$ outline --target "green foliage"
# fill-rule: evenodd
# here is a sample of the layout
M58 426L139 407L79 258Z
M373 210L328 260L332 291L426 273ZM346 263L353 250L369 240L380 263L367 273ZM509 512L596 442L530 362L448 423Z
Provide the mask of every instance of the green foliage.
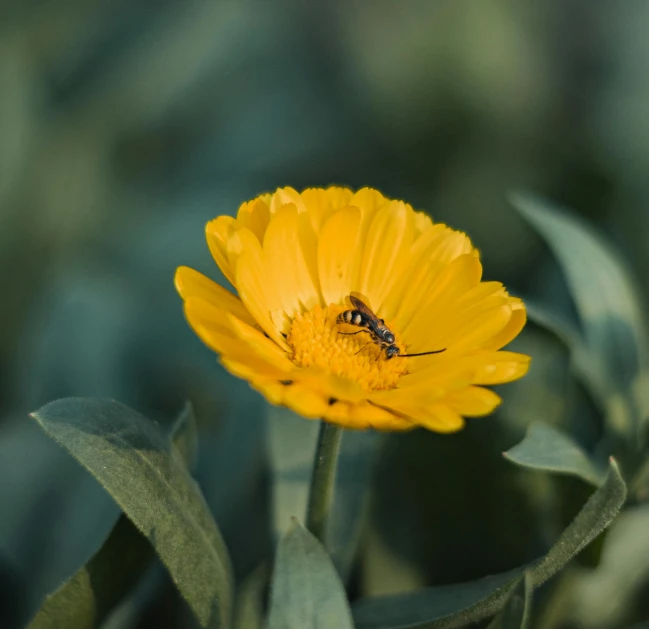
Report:
M512 202L521 214L539 233L552 249L563 270L581 320L583 339L583 351L576 352L574 356L576 367L591 386L591 391L603 408L612 429L635 440L640 434L642 422L649 416L649 349L647 338L646 319L638 298L639 292L625 264L611 246L586 223L547 202L528 195L517 194L512 196ZM566 327L560 325L560 315L542 315L539 321L561 331L563 338L575 338L574 333L566 333Z
M292 525L279 542L272 580L271 598L268 625L269 629L353 629L351 614L343 585L329 556L321 543L294 519Z
M489 577L475 582L457 585L428 588L414 593L362 600L354 605L353 610L357 629L449 629L485 618L500 610L517 585L524 572L528 569L532 587L537 587L557 573L577 554L611 524L626 500L626 487L615 462L611 460L608 476L603 485L593 493L574 520L562 534L547 554L535 562L508 573Z
M344 581L349 575L357 549L363 520L367 512L368 487L380 440L380 435L367 432L343 431L337 469L333 510L327 534L332 559ZM303 518L306 511L309 484L318 434L319 422L307 421L286 409L269 407L270 448L273 490L273 518L276 536L280 536L292 516Z
M125 515L121 515L111 533L97 553L54 593L49 596L31 623L28 629L55 629L59 627L69 627L73 629L91 629L98 626L113 608L133 587L143 575L154 554L152 546ZM171 438L186 465L193 465L196 459L197 447L197 432L195 419L191 405L187 404L172 427Z
M194 472L197 463L198 449L198 432L196 420L193 408L191 404L187 403L175 421L171 428L171 439L173 444L182 458L186 466L190 472Z
M262 397L225 372L188 328L171 281L177 264L188 264L227 284L203 243L205 221L236 209L242 200L278 185L369 184L432 212L434 219L467 232L481 252L486 279L497 279L525 300L531 324L508 349L532 355L530 374L497 390L504 402L494 417L471 420L457 436L344 434L327 549L351 600L361 607L363 597L437 591L452 606L464 582L472 603L521 576L521 565L549 550L601 480L609 454L619 462L631 499L609 529L533 596L533 629L649 629L649 454L645 331L640 302L649 296L649 176L648 2L564 2L259 3L231 2L8 2L3 3L0 43L0 259L4 273L0 360L0 629L25 629L41 603L61 629L106 618L104 629L190 629L194 620L148 540L87 471L25 414L64 395L105 396L120 400L161 423L164 440L181 401L191 398L200 420L199 458L187 463L226 541L234 571L236 629L264 627L273 550L293 515L303 519L318 424L274 413L268 422ZM573 210L567 212L540 198L519 197L520 216L503 201L504 188L530 185ZM526 588L520 579L501 604L516 606ZM119 465L119 485L138 475L134 461ZM506 622L499 614L469 624L470 629ZM175 440L184 458L197 432ZM380 445L379 476L370 473Z
M147 538L166 567L178 588L204 627L228 627L231 607L231 578L227 551L198 487L191 477L180 453L163 434L158 426L134 411L114 401L97 399L70 398L50 403L33 414L45 432L67 449L106 489L141 533ZM109 549L98 554L88 567L89 577L81 576L73 587L95 588L94 572ZM185 435L193 429L180 423L174 430L181 443L192 443ZM128 527L124 524L114 531L109 540L110 545L119 544ZM86 623L99 621L91 607L78 618ZM65 605L57 603L53 607L57 613L66 613ZM183 446L186 457L192 452ZM104 612L103 606L98 606L98 612Z
M529 573L526 572L512 591L503 608L494 618L486 629L527 629L530 624L532 593L532 579Z
M533 423L529 427L524 440L503 454L507 459L521 466L536 469L577 476L589 483L598 486L603 482L604 474L591 460L586 452L569 437L553 427L543 423Z
M106 541L97 553L54 593L49 596L27 629L54 629L65 627L72 629L91 629L98 627L112 609L134 586L148 567L153 556L153 549L148 542L125 516L121 516Z
M268 579L268 571L266 565L261 565L246 577L238 589L236 603L234 629L263 629L265 615L264 604L264 595Z

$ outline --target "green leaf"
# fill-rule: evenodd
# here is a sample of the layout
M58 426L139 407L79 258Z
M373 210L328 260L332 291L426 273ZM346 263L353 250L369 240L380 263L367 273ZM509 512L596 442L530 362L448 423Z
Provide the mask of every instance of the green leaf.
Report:
M550 307L529 297L526 296L523 298L529 319L554 333L561 342L572 352L583 351L584 341L581 330L573 321L558 310L554 310Z
M610 425L618 432L639 435L640 425L649 415L649 349L645 316L638 299L640 292L621 258L609 243L589 225L566 211L530 195L517 194L511 196L511 202L521 214L545 239L560 263L574 299L583 327L583 337L589 361L582 365L595 385L594 390L601 392Z
M184 461L188 469L193 472L196 469L198 448L198 431L193 407L191 403L187 402L185 406L175 421L171 428L171 438L174 445L178 450Z
M292 517L305 518L309 486L318 435L319 422L305 420L284 408L269 406L268 412L270 447L270 460L272 472L273 492L273 518L276 537L280 539Z
M228 555L220 534L197 485L191 477L178 450L170 444L157 425L131 409L111 400L71 398L50 403L32 415L46 432L69 451L105 488L140 532L147 538L168 570L173 580L203 627L229 627L232 581Z
M264 596L268 578L268 569L266 565L262 564L246 577L237 590L237 595L235 607L235 629L262 629L264 626Z
M528 629L530 620L532 593L532 579L530 573L526 572L512 591L503 608L496 616L488 626L487 629Z
M369 483L381 436L375 432L344 431L340 447L333 508L327 535L327 547L342 579L348 578L359 540L363 519L366 515ZM273 474L273 513L276 536L279 538L292 517L305 518L309 487L318 435L319 422L306 420L284 408L269 407L269 422L271 465Z
M57 627L69 627L77 629L91 629L99 625L113 608L132 589L149 565L154 555L153 548L126 516L121 515L109 536L95 555L58 589L48 597L30 624L29 629L53 629ZM174 445L178 448L186 465L195 460L197 444L195 419L189 403L173 424L171 435Z
M354 629L344 587L328 554L319 541L294 518L292 525L279 542L272 582L269 619L268 624L269 629L326 629L330 627L338 629Z
M570 437L553 427L541 422L535 422L529 426L526 436L521 442L504 453L505 457L514 463L529 468L576 476L596 486L602 485L606 474L600 470L578 444L573 441Z
M63 627L74 629L91 629L98 626L113 608L136 583L145 571L154 555L152 547L125 516L121 516L106 541L94 556L55 592L48 597L27 629L56 629Z
M626 498L626 487L615 461L611 458L608 476L602 486L592 494L575 519L564 531L550 551L545 556L530 564L509 572L462 584L427 588L412 593L363 599L353 605L354 618L357 629L450 629L483 619L498 612L514 590L525 571L529 571L532 586L537 587L556 574L577 554L607 528L615 518Z
M581 381L595 401L604 409L606 403L602 395L599 384L600 376L594 371L594 364L590 357L590 352L578 323L574 321L558 308L555 308L529 297L524 297L527 314L530 320L554 334L566 347L570 351L571 367L575 374Z

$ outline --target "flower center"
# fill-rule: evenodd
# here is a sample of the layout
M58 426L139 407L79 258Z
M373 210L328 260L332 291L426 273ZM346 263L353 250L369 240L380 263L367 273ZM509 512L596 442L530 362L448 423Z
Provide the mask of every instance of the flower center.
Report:
M318 367L335 374L357 382L365 389L387 389L395 387L401 375L407 374L407 359L398 357L386 358L385 348L374 342L374 336L366 330L347 324L336 323L337 316L348 308L338 305L331 305L325 308L318 305L311 310L295 316L287 340L293 350L291 358L299 367ZM396 344L402 352L404 348L397 339ZM354 335L349 332L360 332Z

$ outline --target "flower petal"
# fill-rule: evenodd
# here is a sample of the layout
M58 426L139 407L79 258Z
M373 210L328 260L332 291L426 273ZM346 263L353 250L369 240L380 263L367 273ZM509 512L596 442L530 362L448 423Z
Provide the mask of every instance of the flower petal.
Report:
M306 211L306 206L300 194L293 187L286 187L282 188L278 188L272 196L270 204L270 211L272 215L275 215L284 205L291 204L295 205L299 212L302 213Z
M443 402L448 405L450 409L465 417L477 417L486 415L492 413L502 400L499 396L492 391L482 387L470 386L448 394L445 398Z
M270 278L273 284L281 306L288 317L293 318L297 312L310 309L320 302L320 294L317 269L317 252L315 244L315 236L304 218L299 217L296 205L290 204L277 209L275 214L265 233L263 245L264 254L268 267Z
M297 413L305 417L314 419L324 417L328 407L328 403L324 396L315 391L309 386L298 383L294 383L285 387L283 403Z
M349 205L353 196L353 192L349 188L335 187L330 187L326 189L320 188L310 188L303 191L301 195L303 201L307 209L314 232L319 234L323 225L330 217L334 213L346 206Z
M475 369L472 379L472 383L476 384L491 385L503 384L521 378L528 372L531 360L529 356L517 353L502 351L484 351L472 357Z
M210 346L222 353L225 357L234 358L243 354L257 357L285 373L294 370L295 366L287 357L285 352L257 329L242 321L232 314L199 298L193 297L185 301L185 313L188 320L194 329L201 328L203 335L209 333Z
M467 385L472 384L490 385L507 383L523 376L529 370L530 357L526 355L503 351L477 351L449 360L445 360L440 357L438 361L415 370L401 378L398 389L406 389L410 387L420 387L447 386L448 379L455 380L465 380Z
M510 305L512 309L511 318L505 327L498 333L491 338L488 342L483 345L483 349L492 349L496 350L505 346L515 338L522 330L526 322L526 310L522 301L516 298L510 298Z
M261 249L253 248L242 253L238 260L236 272L236 286L243 303L261 328L283 349L289 351L289 347L281 331L289 325L283 320L284 314L275 290L275 285L271 280Z
M379 311L394 283L400 280L407 261L407 253L414 237L413 213L411 208L402 202L391 201L377 211L370 225L364 245L358 286L357 290L368 297L375 312Z
M231 313L248 324L254 324L254 321L240 299L229 291L200 273L188 267L179 267L176 272L175 279L176 288L184 300L196 297L205 301L216 307Z
M239 209L237 215L237 221L243 226L247 228L256 235L260 243L263 242L264 235L270 220L270 211L268 205L260 198L242 204Z
M456 412L443 403L423 404L419 400L415 399L406 400L386 397L379 405L383 408L394 412L403 419L415 424L437 432L446 433L455 432L461 429L464 425L464 419Z
M413 421L415 421L427 429L442 433L452 433L461 430L465 424L464 418L449 407L443 404L438 404L426 409L422 409L421 415L413 416Z
M323 226L319 237L317 255L320 284L323 298L325 304L339 303L353 290L351 273L352 269L351 261L354 257L357 237L360 226L361 214L358 208L352 206L339 210L330 217Z
M224 275L232 285L235 285L235 274L230 264L227 253L227 243L231 227L236 223L235 219L229 216L220 216L206 224L206 238L209 249L215 261Z
M440 273L436 275L433 281L423 283L419 286L421 298L418 304L413 301L408 302L404 296L404 308L399 311L397 318L399 329L408 342L417 345L420 341L425 344L435 330L439 320L449 316L453 304L463 295L479 284L482 268L479 259L471 254L464 254L459 256L445 266ZM435 342L433 345L417 351L428 351L436 348ZM435 272L435 268L431 268L431 273ZM405 310L406 304L410 310Z

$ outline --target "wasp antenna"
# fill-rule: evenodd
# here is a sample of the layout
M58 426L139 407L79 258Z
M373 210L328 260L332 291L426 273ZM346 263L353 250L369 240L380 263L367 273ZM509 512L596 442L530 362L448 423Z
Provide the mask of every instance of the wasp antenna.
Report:
M428 355L441 353L447 350L444 347L443 349L430 351L426 352L410 354L399 354L396 356L401 357L414 357Z

